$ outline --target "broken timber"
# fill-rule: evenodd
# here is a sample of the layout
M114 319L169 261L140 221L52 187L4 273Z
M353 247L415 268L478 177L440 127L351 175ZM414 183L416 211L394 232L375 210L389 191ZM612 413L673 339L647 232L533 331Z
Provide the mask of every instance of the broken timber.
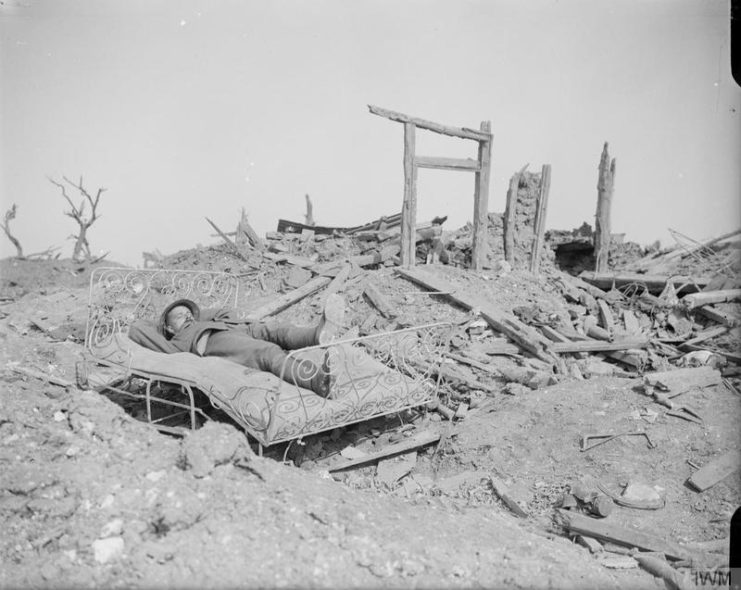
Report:
M305 297L314 293L329 284L333 280L329 277L323 276L318 276L306 283L301 287L283 295L274 300L251 312L246 319L252 321L256 321L268 316L278 313Z
M551 347L555 352L562 353L591 352L595 352L618 351L645 348L650 344L648 338L628 338L611 342L600 340L584 340L577 342L557 342L552 344Z
M396 455L422 447L437 441L440 439L440 434L427 431L424 431L403 442L390 445L381 451L357 458L329 468L330 472L337 471L377 461L384 458Z
M700 277L652 275L647 275L636 273L608 273L585 271L579 274L579 278L602 289L620 288L630 284L637 284L644 285L651 293L661 293L668 282L680 288L678 292L682 292L690 286L694 286L696 291L707 285L711 280L706 277Z
M505 313L493 307L480 307L478 302L446 281L421 270L413 269L396 269L401 276L424 287L433 291L438 291L441 295L468 310L476 309L492 328L504 334L523 349L549 364L554 362L554 357L551 353L551 342L515 317Z
M369 111L373 114L404 124L404 153L403 157L404 179L404 193L402 210L400 264L404 267L414 267L416 257L415 234L417 199L417 172L419 168L471 171L475 173L472 255L471 266L473 270L481 270L486 257L486 241L488 218L488 202L491 150L491 125L489 121L481 122L480 131L444 125L371 105L368 105ZM418 128L449 136L478 141L478 160L420 156L416 155L416 132Z
M694 309L706 305L735 301L741 299L741 289L724 289L726 290L707 291L692 294L684 296L681 301L688 309Z
M715 307L709 306L705 306L697 309L697 311L707 318L731 328L739 324L740 318L734 316Z
M741 465L741 451L732 450L717 458L693 474L688 480L689 485L693 487L697 491L701 492L711 487L729 475L738 470Z
M365 281L364 295L385 319L391 319L397 315L385 296L383 296L376 286L369 281Z
M247 261L244 255L239 248L212 220L205 216L206 221L211 225L224 240L227 244L232 250L238 258Z
M634 547L647 551L664 553L668 559L677 561L691 558L690 553L681 547L673 543L640 531L627 529L601 520L597 520L580 514L561 511L566 520L567 527L571 533L584 535L598 539L629 547Z
M536 275L539 269L540 255L543 244L545 229L545 223L548 197L550 185L550 178L551 166L547 164L542 167L540 187L535 218L535 225L533 242L530 265L530 271Z
M598 189L598 199L595 224L594 243L595 271L600 272L607 270L611 237L611 225L610 221L616 163L614 158L610 161L607 142L605 142L599 166Z

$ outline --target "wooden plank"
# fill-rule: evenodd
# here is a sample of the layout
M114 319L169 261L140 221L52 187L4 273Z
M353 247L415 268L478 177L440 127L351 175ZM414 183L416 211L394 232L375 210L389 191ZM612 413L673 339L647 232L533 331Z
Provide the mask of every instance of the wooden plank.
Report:
M440 434L426 431L417 434L405 441L390 445L380 451L330 467L328 471L332 472L370 463L375 462L381 459L417 449L440 440Z
M696 490L700 492L705 491L729 475L738 470L741 465L741 451L735 450L731 450L712 461L708 464L697 471L689 478L688 483Z
M404 191L402 211L401 234L401 248L400 255L401 265L405 267L414 266L416 257L415 233L416 215L416 183L417 169L414 164L415 150L415 126L411 123L405 123L404 130L404 154L403 158L404 178Z
M431 290L440 292L442 296L469 310L476 308L491 327L502 333L525 350L544 361L552 363L554 359L549 355L551 343L544 337L533 329L519 321L516 317L505 313L491 306L483 306L469 295L457 289L451 283L418 269L397 269L397 273L411 281L421 285Z
M539 327L541 332L550 340L557 343L569 343L572 341L559 331L548 325L544 325Z
M471 265L472 270L477 271L482 270L487 257L488 215L488 206L491 158L491 141L480 141L478 149L478 170L475 176L474 209L473 216L472 256ZM481 130L490 136L491 126L490 121L483 121L480 126Z
M463 159L442 157L420 156L414 157L414 164L420 168L439 169L443 169L457 171L478 171L480 166L478 161L470 158Z
M546 164L542 167L540 187L534 224L535 226L530 264L530 272L537 274L539 270L540 257L543 246L545 227L545 223L550 184L550 178L551 166Z
M603 328L610 334L614 334L615 328L615 322L611 311L608 304L603 298L597 301L599 313L600 322Z
M492 487L497 495L508 508L515 514L520 517L525 518L529 516L529 514L517 501L510 493L508 488L502 481L497 478L491 476L489 477Z
M615 159L610 160L607 141L605 141L599 166L598 191L598 198L595 224L594 241L595 271L602 272L608 270L608 261L611 237L611 222L610 222L616 164Z
M235 243L211 220L207 217L205 217L206 221L212 226L227 244L237 257L243 260L247 260L245 257Z
M308 229L314 231L316 235L332 235L338 233L353 234L359 231L375 229L375 230L382 229L397 225L401 222L401 213L397 213L389 216L384 216L375 221L360 226L348 227L326 226L311 226L303 223L282 219L278 220L277 230L278 234L283 233L302 233L303 230ZM273 236L274 232L270 232L265 236L271 239L279 239L281 235Z
M727 302L741 300L741 289L724 289L726 290L706 291L686 295L681 299L681 303L688 309L694 309L701 306Z
M292 265L304 268L308 268L313 267L317 262L308 258L284 253L263 252L263 257L268 259L276 263L280 263L285 262Z
M393 308L393 307L374 284L366 279L364 289L364 294L370 302L379 312L384 318L390 319L396 317L396 313Z
M369 266L382 263L397 255L400 251L400 246L396 244L392 244L383 248L378 252L370 254L353 256L346 259L350 262L355 264L360 267Z
M75 383L61 378L56 377L40 371L16 366L9 366L10 369L16 372L24 375L42 380L61 387L75 387Z
M491 135L487 133L476 130L445 125L393 111L372 105L368 105L369 111L373 114L384 117L397 122L408 124L437 133L450 136L481 141L490 141Z
M624 309L622 313L626 332L631 335L639 335L641 332L641 328L638 319L633 311L628 309Z
M712 306L709 305L698 308L698 312L707 318L731 328L741 323L741 318L736 317L731 314Z
M329 296L338 292L341 290L350 273L352 268L352 263L346 262L332 280L325 291L322 295L322 308Z
M729 328L725 326L719 326L700 332L694 337L679 345L680 350L684 346L693 346L705 341L722 335L728 332Z
M550 345L554 352L561 353L592 352L618 351L625 350L645 348L649 345L649 338L629 338L610 342L601 340L591 340L575 342L557 342Z
M636 273L618 273L583 271L579 276L583 281L603 289L620 288L630 284L644 285L652 293L661 293L669 281L676 287L680 287L680 293L691 289L697 291L709 283L711 279L707 277L700 277L657 275L648 275Z
M459 362L473 367L496 376L501 376L501 373L497 369L490 365L483 363L464 355L448 352L445 356Z
M608 297L607 293L600 288L586 281L579 277L572 276L565 273L561 273L560 278L565 282L571 286L585 291L595 299L602 299ZM612 287L608 284L608 288Z
M246 319L249 321L256 321L268 316L274 315L289 307L298 301L318 291L330 283L332 278L323 276L317 276L301 287L283 295L261 307L251 312Z
M571 533L589 536L599 540L611 542L619 545L641 549L645 551L660 552L665 554L668 559L681 560L692 558L690 552L671 542L641 531L628 529L605 521L592 518L576 513L561 510L560 514L565 517L567 527Z

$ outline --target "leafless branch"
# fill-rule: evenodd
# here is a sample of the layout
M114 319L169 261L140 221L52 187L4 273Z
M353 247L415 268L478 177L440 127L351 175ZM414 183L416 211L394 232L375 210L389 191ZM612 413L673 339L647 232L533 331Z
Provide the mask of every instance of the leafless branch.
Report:
M17 251L17 258L24 258L22 247L18 239L13 236L10 230L9 225L10 221L14 219L16 215L17 207L15 202L10 209L5 213L4 219L3 228L8 239L12 242L15 247Z
M63 178L64 182L78 191L82 198L79 206L75 206L66 189L67 187L64 183L48 178L51 183L60 188L63 198L67 201L71 209L63 213L72 218L77 222L79 229L79 234L71 236L76 240L72 256L74 260L81 260L84 253L84 260L93 261L87 237L87 232L91 225L100 217L97 210L101 195L107 189L103 188L99 188L94 198L84 187L82 175L77 185L64 175ZM85 207L87 202L90 206L90 213L86 216Z

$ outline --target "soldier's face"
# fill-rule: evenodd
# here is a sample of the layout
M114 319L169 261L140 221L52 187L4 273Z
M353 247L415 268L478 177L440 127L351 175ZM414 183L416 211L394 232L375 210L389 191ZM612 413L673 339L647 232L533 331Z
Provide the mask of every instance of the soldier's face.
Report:
M186 324L193 320L193 316L189 308L185 306L176 306L168 312L166 319L166 329L168 333L175 334Z

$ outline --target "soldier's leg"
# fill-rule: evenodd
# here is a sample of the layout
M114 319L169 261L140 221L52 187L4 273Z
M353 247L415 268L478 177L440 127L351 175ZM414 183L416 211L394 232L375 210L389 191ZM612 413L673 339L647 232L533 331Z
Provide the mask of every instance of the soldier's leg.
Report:
M289 356L281 347L274 343L253 338L241 331L228 330L212 333L209 338L203 356L212 356L224 358L253 369L269 372L288 382L310 390L323 397L328 395L331 384L329 372L325 369L308 360L301 361Z
M328 297L320 322L315 327L301 327L287 323L273 322L257 323L247 325L245 330L247 334L256 339L263 340L276 344L285 350L294 350L320 344L326 344L336 339L344 323L345 302L341 296L333 294Z

